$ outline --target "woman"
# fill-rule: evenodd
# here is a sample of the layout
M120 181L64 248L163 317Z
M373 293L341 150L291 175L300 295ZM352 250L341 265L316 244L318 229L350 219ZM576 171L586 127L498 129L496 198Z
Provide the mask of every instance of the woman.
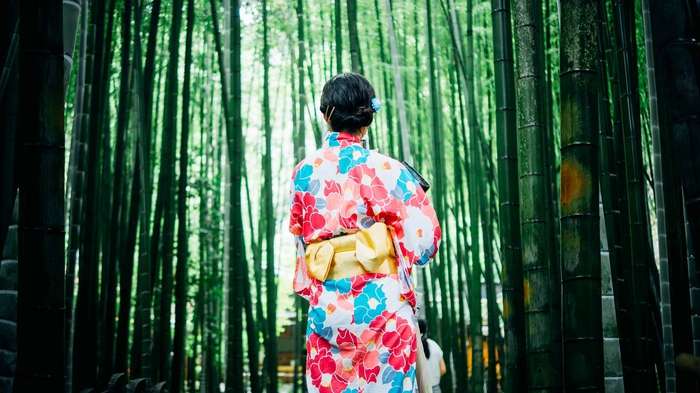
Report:
M297 240L297 259L293 290L310 302L306 335L307 363L306 381L309 392L356 393L413 393L416 388L415 378L416 342L415 298L410 278L413 264L425 265L437 251L441 233L435 212L418 182L400 162L364 147L362 143L379 105L373 87L360 74L348 73L334 76L323 88L320 109L329 127L321 147L297 164L292 175L290 230Z
M433 393L441 393L440 382L441 377L446 373L446 365L443 356L443 352L439 345L433 340L429 338L427 334L428 332L426 320L420 319L418 321L419 328L421 335L421 339L424 351L427 361L426 367L428 372L429 382Z

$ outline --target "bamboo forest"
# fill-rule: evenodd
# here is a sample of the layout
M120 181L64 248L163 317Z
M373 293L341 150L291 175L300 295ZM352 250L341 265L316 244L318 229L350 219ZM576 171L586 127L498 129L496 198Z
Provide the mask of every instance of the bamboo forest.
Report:
M366 133L368 149L408 163L432 185L427 192L443 236L433 261L412 270L420 317L427 322L427 336L441 347L445 370L435 389L447 393L545 392L678 393L700 392L700 267L693 250L700 242L700 0L4 0L0 12L0 393L72 392L424 393L386 372L365 376L358 389L312 357L310 302L294 292L297 246L290 230L290 191L295 164L321 147L331 121L321 102L323 85L337 74L358 73L371 82L382 105ZM336 367L361 367L352 359Z

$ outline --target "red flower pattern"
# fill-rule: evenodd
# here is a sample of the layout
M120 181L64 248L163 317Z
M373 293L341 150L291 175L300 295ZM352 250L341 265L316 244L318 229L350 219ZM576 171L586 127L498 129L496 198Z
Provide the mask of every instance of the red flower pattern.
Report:
M389 194L381 180L377 176L375 170L365 165L359 165L350 170L348 178L360 186L360 194L365 200L369 200L376 204L384 204Z

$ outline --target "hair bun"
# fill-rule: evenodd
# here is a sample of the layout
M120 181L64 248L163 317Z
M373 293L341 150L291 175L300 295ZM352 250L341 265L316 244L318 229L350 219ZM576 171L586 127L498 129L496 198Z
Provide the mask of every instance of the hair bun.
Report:
M366 107L358 107L354 112L348 112L336 108L331 118L331 123L334 130L340 130L353 131L369 126L372 122L374 113L371 108L364 106Z
M354 132L371 124L374 116L374 111L370 103L375 94L374 89L371 85L362 75L354 73L345 73L334 76L325 85L321 96L320 109L327 117L333 130Z
M361 106L357 108L356 114L359 115L373 114L374 112L374 111L371 107L367 106Z

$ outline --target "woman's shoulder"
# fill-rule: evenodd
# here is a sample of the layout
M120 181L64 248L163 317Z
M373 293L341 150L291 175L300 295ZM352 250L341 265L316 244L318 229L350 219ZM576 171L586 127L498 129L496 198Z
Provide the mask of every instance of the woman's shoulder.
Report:
M430 338L428 338L427 341L431 348L431 351L434 350L439 353L442 354L442 351L439 345L435 341Z
M367 162L369 166L373 166L377 169L384 171L399 171L405 168L403 164L398 160L394 158L380 152L376 150L369 150Z
M322 156L322 149L318 149L309 153L302 159L294 165L292 172L292 179L296 178L300 171L303 172L307 169L311 168L313 163L320 157ZM306 169L302 171L302 168Z

